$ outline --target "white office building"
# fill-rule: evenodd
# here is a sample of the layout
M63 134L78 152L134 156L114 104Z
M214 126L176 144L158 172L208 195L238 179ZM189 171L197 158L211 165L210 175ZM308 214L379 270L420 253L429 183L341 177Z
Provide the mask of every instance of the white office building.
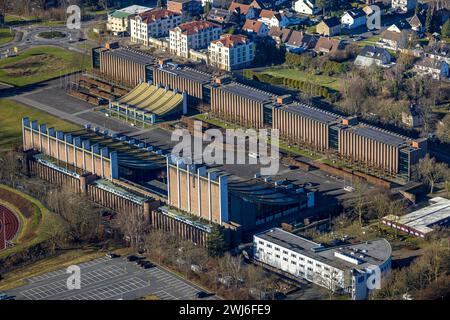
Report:
M391 263L391 245L384 239L377 239L357 244L348 244L330 247L322 245L285 231L279 228L274 228L255 235L254 240L253 252L255 260L292 275L309 281L333 291L349 293L354 300L362 300L367 298L371 290L381 287L384 279L390 271Z

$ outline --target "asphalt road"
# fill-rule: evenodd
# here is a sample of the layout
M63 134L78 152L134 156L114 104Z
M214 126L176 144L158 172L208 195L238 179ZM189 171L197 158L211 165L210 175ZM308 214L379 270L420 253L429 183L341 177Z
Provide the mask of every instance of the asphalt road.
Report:
M134 300L149 295L154 295L163 300L191 300L196 299L196 293L203 290L193 284L164 269L157 266L149 269L143 269L133 262L128 262L125 257L110 259L105 257L87 262L79 265L81 272L81 288L69 290L67 286L67 280L70 275L64 268L27 279L28 284L5 292L19 300ZM214 294L202 299L214 300L218 298Z

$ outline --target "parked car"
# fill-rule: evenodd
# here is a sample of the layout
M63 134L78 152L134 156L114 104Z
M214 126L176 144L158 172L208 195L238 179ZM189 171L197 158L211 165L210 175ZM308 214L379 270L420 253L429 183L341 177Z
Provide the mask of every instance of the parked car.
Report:
M112 259L120 257L121 256L117 254L112 252L110 252L106 254L106 257L110 259Z
M10 296L4 293L0 293L0 300L14 300L14 297L12 296Z
M196 297L200 299L203 298L205 298L209 296L209 294L203 291L200 291L196 293Z
M131 255L127 257L127 260L130 262L138 261L139 260L143 259L143 258L136 255Z
M145 269L149 269L155 267L155 265L149 261L146 261L142 264L144 265L140 265Z

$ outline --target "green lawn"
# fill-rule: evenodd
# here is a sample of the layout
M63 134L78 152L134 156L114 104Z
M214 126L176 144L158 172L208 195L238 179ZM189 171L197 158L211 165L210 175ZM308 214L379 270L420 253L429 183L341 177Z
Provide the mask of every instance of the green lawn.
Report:
M65 121L33 108L5 99L0 99L0 150L6 150L16 145L22 144L21 121L23 117L28 117L31 119L37 119L42 123L46 123L48 127L54 127L58 130L63 130L67 131L79 129L80 127L74 124Z
M17 56L8 58L0 61L0 82L4 82L17 86L23 86L47 80L54 77L88 67L89 63L89 59L77 53L56 47L50 46L40 46L21 52Z
M268 74L274 76L284 77L314 83L338 91L340 90L340 78L323 75L314 75L307 72L291 69L285 68L283 69L275 68L273 69L264 70L263 73Z
M14 33L11 33L10 29L8 28L0 28L0 45L4 44L13 40L14 36Z
M5 23L9 26L29 25L44 26L50 26L48 27L57 26L63 26L65 22L66 21L55 21L51 20L47 21L44 21L39 18L35 16L24 16L10 15L6 15L5 18Z

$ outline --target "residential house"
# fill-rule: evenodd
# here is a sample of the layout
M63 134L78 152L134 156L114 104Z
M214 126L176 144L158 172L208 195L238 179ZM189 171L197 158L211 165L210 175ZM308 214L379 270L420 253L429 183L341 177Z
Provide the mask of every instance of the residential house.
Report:
M181 14L165 9L154 9L134 16L130 21L131 28L130 29L131 41L135 43L140 43L145 45L149 45L149 39L154 38L167 37L169 34L169 30L177 26L182 23L182 18Z
M182 15L184 21L188 20L191 17L197 16L203 13L203 11L202 2L197 0L168 0L167 3L167 9L171 11L176 12Z
M197 21L194 21L181 24L170 31L170 52L182 57L189 58L191 48L192 50L207 48L212 40L219 39L221 33L222 27L218 24L208 21L201 20Z
M419 14L414 14L414 16L408 21L411 28L413 30L419 33L422 33L426 31L425 22L426 18L425 15Z
M366 17L366 13L361 9L351 9L353 10L346 11L341 18L341 24L345 27L349 29L353 29L358 28L365 25L366 23L367 18Z
M326 37L320 37L315 46L314 49L315 52L320 54L321 53L335 53L341 50L345 50L345 43L339 39L335 39Z
M259 15L261 17L257 20L266 24L269 28L272 27L285 27L289 25L289 20L284 13L280 13L275 11L262 9Z
M449 74L449 67L447 62L433 59L429 57L424 57L416 62L414 66L414 70L418 73L424 75L430 75L433 79L440 80L446 78L448 78Z
M401 21L398 21L389 26L386 30L395 32L399 33L405 30L411 30L411 26L408 21L404 20L399 20Z
M209 47L209 51L210 63L211 65L227 71L248 67L252 62L255 56L255 49L254 42L243 35L224 34L217 40L212 41Z
M298 0L294 2L293 8L296 12L308 15L314 15L320 12L320 10L316 4L316 0Z
M414 105L410 105L410 106L407 111L403 111L402 114L402 122L407 126L413 128L422 126L424 122L423 116L419 113Z
M293 29L286 28L272 27L271 27L268 34L275 42L278 46L284 45L289 39L289 38L293 31Z
M250 5L243 4L239 3L233 1L230 5L228 9L230 11L237 14L241 15L245 17L245 19L255 19L258 17L260 9L255 8Z
M392 57L386 49L374 46L368 46L370 45L364 47L360 53L356 58L354 62L355 65L361 67L365 67L363 68L369 67L373 65L384 66L388 65L392 61Z
M307 50L314 49L316 44L318 40L316 36L308 34L302 31L293 30L293 31L289 37L288 41L285 43L287 51L295 53L299 53L303 52Z
M316 36L304 33L303 31L299 31L287 28L272 27L269 31L269 36L275 41L278 46L285 45L287 51L295 53L300 53L310 49L314 49L315 46L318 40Z
M444 43L435 43L429 45L424 48L425 54L425 56L431 58L435 60L444 61L448 64L450 65L450 44Z
M136 5L131 6L127 7L117 10L115 10L108 14L106 26L107 30L112 32L117 35L120 34L125 34L130 32L130 19L135 15L152 9L153 8Z
M207 20L224 25L234 21L232 12L226 9L216 8L212 8L208 14L207 19Z
M416 8L417 0L392 0L391 5L392 8L403 12L407 12L415 9Z
M339 19L335 17L330 17L332 18L326 18L324 19L316 25L316 32L319 34L327 36L332 36L339 35L341 31L341 23Z
M407 47L408 46L408 42L412 39L414 31L410 30L402 30L401 32L397 32L388 30L386 30L381 33L379 42L383 47L388 48L394 50L403 49Z
M269 34L269 29L266 24L262 23L261 21L255 20L247 19L242 28L243 31L248 33L257 37L265 37Z

